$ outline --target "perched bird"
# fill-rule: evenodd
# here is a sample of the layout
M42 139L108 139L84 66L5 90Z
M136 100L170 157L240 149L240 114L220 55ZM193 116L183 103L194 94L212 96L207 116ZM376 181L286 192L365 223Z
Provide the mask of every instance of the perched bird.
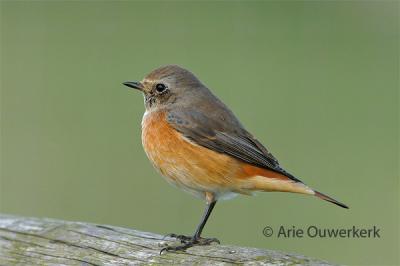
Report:
M219 240L213 238L204 238L200 236L210 214L219 199L230 198L237 194L251 195L254 191L271 191L292 192L316 196L344 208L348 207L334 199L312 189L280 166L277 159L250 133L243 126L228 107L213 94L196 76L189 71L176 65L168 65L156 69L151 72L140 82L123 82L126 86L139 90L144 94L145 111L142 122L142 141L145 152L153 165L168 182L206 201L206 208L201 220L193 236L169 234L181 240L181 246L169 246L160 251L183 250L195 245L206 245Z

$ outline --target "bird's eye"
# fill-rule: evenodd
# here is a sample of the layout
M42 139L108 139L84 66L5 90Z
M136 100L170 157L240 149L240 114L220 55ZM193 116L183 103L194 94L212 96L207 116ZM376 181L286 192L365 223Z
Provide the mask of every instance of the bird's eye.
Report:
M158 83L155 88L157 92L161 93L161 92L165 91L166 87L167 88L164 84L160 83Z

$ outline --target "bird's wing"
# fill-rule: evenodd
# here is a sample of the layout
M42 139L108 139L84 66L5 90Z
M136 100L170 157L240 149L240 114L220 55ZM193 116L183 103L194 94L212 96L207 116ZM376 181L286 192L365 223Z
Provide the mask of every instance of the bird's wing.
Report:
M231 120L210 114L205 114L192 109L181 109L179 112L173 111L168 112L167 119L168 123L176 130L195 143L202 146L218 152L227 154L248 163L259 167L268 169L280 173L297 182L302 182L290 174L280 167L278 161L263 145L241 126L237 119Z

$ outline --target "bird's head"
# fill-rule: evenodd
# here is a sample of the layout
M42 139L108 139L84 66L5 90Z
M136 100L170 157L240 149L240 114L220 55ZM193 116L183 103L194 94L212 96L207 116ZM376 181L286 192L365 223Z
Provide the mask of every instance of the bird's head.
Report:
M167 107L174 104L184 105L189 103L192 98L202 90L205 88L197 78L196 76L189 71L176 65L168 65L156 69L147 74L142 81L129 81L122 83L127 86L139 90L144 94L144 98L146 110L149 110L162 107Z

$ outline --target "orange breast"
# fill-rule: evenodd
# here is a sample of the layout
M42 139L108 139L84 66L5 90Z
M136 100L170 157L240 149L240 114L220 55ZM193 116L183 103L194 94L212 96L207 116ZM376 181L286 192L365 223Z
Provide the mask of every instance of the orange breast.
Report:
M272 191L289 191L293 190L293 182L288 182L288 178L275 172L250 165L228 155L222 154L198 145L187 139L183 136L166 122L166 113L162 111L153 111L145 114L142 123L142 140L145 151L149 159L157 170L171 183L197 196L204 197L204 192L210 192L216 195L222 194L228 192L235 192L249 194L249 191L257 190Z
M240 168L239 162L235 159L225 155L213 151L193 143L184 137L166 122L164 112L149 112L143 117L142 126L142 141L146 153L155 168L159 170L162 175L166 177L168 181L190 192L197 192L202 193L206 191L218 193L225 190L230 191L235 185L233 177Z

